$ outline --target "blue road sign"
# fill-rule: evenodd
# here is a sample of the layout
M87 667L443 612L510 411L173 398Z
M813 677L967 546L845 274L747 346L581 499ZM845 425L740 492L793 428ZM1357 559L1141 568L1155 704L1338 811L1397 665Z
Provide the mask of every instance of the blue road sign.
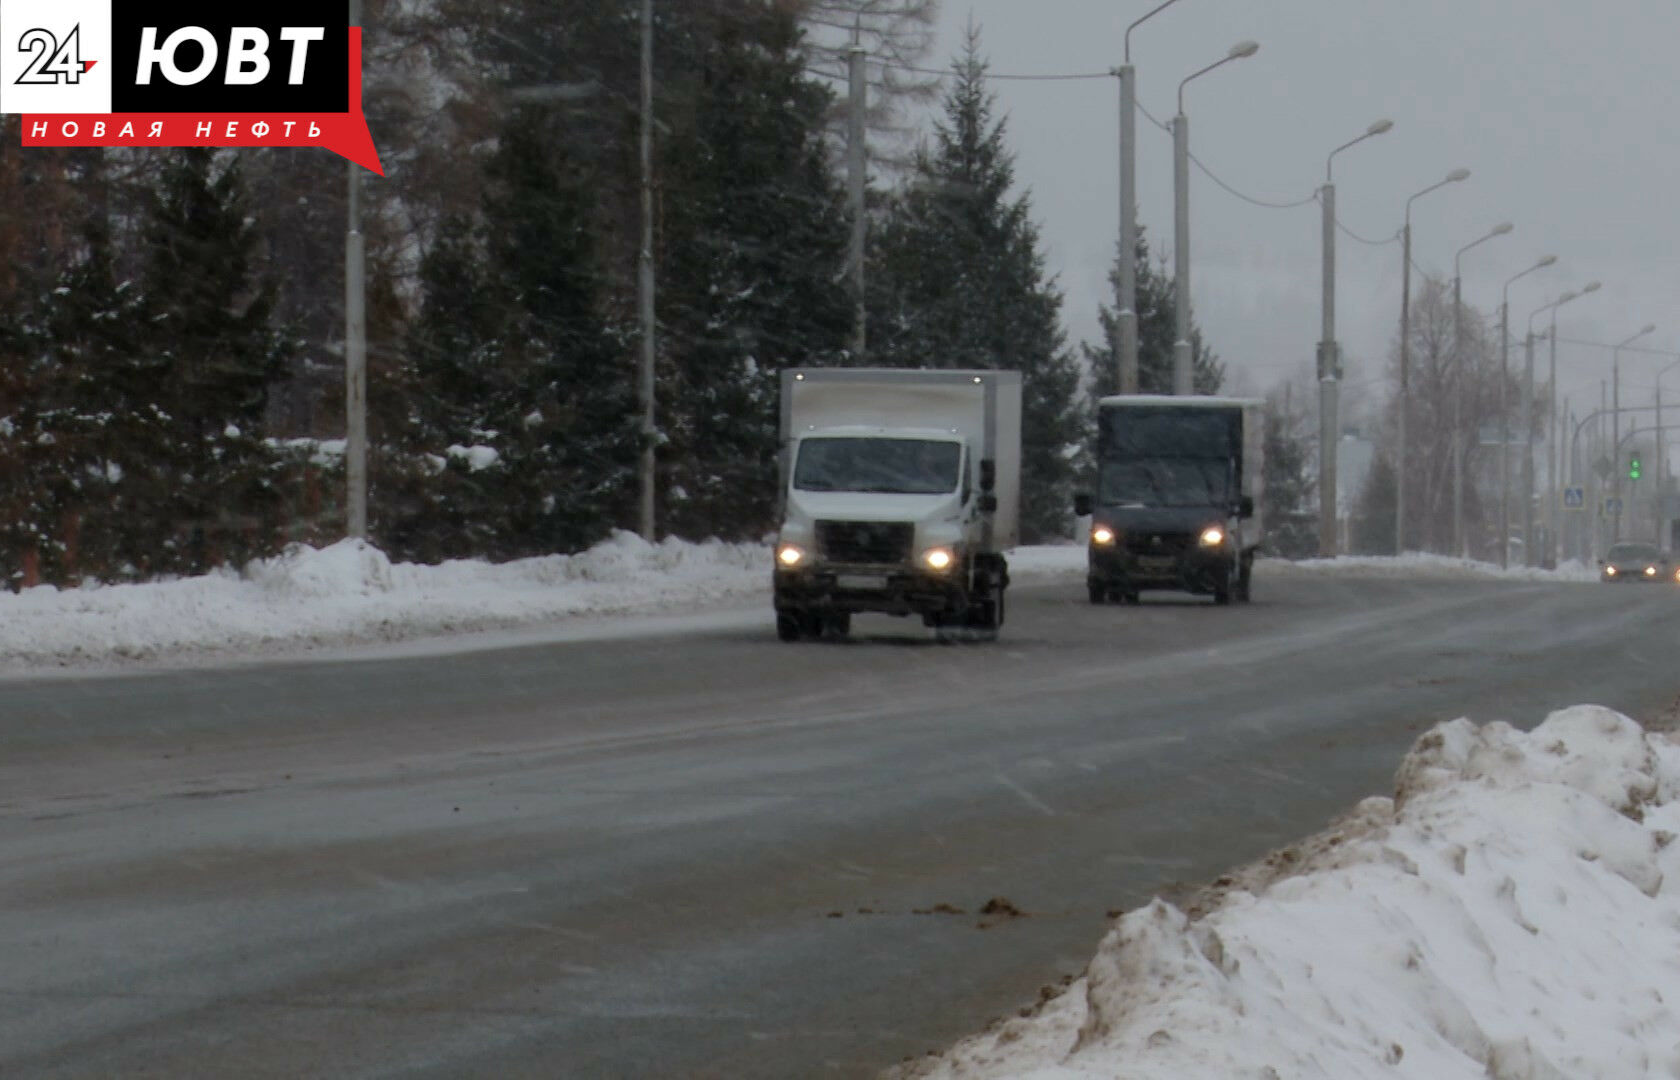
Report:
M1582 510L1584 506L1584 488L1577 486L1564 488L1562 502L1565 509L1574 510Z
M1608 517L1619 517L1622 513L1623 508L1622 499L1619 497L1612 496L1603 499L1603 516Z

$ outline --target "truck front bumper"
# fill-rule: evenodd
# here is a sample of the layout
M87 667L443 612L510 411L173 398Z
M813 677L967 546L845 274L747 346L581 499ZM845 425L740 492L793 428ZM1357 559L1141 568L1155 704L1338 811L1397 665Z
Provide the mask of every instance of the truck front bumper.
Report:
M1120 547L1090 546L1088 562L1088 585L1094 590L1127 594L1144 589L1166 589L1209 595L1229 586L1232 563L1231 553L1224 547L1205 548L1193 542L1175 553L1154 555L1132 552Z
M963 611L967 601L966 575L959 566L944 574L915 570L901 566L849 566L819 565L791 570L779 568L774 572L774 605L777 612L853 613L870 612L898 615L954 614Z

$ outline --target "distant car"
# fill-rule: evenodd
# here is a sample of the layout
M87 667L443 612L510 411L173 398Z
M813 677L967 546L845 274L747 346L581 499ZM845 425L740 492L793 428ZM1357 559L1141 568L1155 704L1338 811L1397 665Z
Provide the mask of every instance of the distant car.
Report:
M1669 557L1654 545L1637 543L1620 543L1611 547L1605 559L1601 560L1601 579L1605 582L1653 582L1673 580L1674 576Z

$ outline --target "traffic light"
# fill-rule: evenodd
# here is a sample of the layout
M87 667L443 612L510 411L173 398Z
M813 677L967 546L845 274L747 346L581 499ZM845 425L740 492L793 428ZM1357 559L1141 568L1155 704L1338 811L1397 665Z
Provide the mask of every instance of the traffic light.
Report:
M1639 457L1636 453L1635 455L1630 455L1628 469L1628 475L1630 480L1639 480L1641 476L1641 462Z

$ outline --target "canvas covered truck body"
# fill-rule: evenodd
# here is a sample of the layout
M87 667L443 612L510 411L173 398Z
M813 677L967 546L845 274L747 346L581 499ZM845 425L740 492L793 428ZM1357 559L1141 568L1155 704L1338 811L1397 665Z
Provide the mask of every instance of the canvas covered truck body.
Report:
M1092 517L1088 554L1088 589L1091 602L1137 601L1141 589L1169 589L1213 596L1218 603L1249 600L1252 568L1262 528L1259 512L1263 471L1263 402L1219 397L1130 395L1104 398L1099 402L1095 492L1081 496L1076 510Z
M778 633L785 640L848 633L851 614L869 612L921 617L928 626L994 636L1003 622L1008 573L1005 552L1017 544L1020 498L1021 377L1018 372L834 368L789 370L782 372L780 464L782 519L775 551L774 591Z

